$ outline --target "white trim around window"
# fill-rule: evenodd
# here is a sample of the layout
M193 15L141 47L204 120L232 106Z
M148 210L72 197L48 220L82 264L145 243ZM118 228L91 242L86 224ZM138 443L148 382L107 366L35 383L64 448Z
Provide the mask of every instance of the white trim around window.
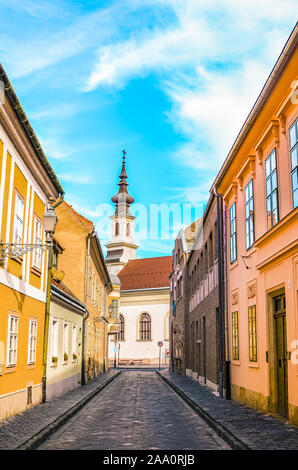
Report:
M19 320L18 316L10 314L8 318L8 325L7 348L7 367L11 367L16 366L17 362L17 358L18 336L18 328Z
M17 244L21 244L23 239L23 235L24 215L24 202L23 200L18 193L16 193L15 198L14 222L13 235L13 242Z
M36 361L36 356L37 336L37 320L30 320L29 322L28 347L28 364L34 364Z
M33 243L36 244L42 244L43 228L42 222L41 222L39 218L35 216L34 219L34 236ZM36 247L33 251L32 260L32 265L36 268L40 270L41 268L41 249L37 248Z

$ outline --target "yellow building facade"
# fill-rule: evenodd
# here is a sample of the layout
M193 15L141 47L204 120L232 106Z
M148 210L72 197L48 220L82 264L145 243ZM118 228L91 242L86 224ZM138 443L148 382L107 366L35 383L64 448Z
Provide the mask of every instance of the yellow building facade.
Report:
M0 64L0 79L4 84L4 100L0 108L0 232L1 236L0 259L0 419L6 418L24 410L42 400L42 366L47 275L47 250L35 249L23 253L24 244L45 244L45 235L43 225L43 217L49 197L58 200L59 194L63 196L63 190L47 160L2 66ZM17 244L21 251L12 253L10 243Z

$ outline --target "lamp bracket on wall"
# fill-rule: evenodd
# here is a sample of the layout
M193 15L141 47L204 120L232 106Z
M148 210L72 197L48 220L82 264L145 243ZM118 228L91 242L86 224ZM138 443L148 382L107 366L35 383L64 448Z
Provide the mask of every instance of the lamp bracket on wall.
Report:
M26 244L6 243L2 243L1 241L0 246L0 263L2 263L8 258L13 259L17 259L29 252L34 250L35 249L39 249L43 252L44 252L49 248L50 244Z
M247 255L247 256L242 255L242 259L246 268L247 269L251 269L251 267L246 264L246 259L250 259L251 257L251 255Z

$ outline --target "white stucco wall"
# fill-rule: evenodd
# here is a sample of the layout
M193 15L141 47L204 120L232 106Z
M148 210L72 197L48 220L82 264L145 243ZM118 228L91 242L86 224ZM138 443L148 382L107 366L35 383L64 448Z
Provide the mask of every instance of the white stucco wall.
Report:
M120 314L124 317L125 323L125 328L124 341L119 341L120 345L120 363L122 359L130 360L142 360L143 364L158 364L159 360L159 352L158 341L164 342L161 351L162 363L164 364L165 351L169 348L169 330L167 326L169 319L168 313L169 311L169 299L168 288L163 291L153 290L149 293L146 291L136 293L132 291L130 295L126 293L125 296L120 296ZM144 341L138 340L138 327L140 314L144 312L149 313L151 320L151 340ZM114 350L114 337L111 335L109 345L109 357L112 361L115 355Z

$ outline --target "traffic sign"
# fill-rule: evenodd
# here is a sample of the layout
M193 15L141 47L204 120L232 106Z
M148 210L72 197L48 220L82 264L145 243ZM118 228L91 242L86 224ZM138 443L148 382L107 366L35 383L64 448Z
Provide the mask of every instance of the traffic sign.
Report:
M116 347L114 347L114 352L118 352L118 348Z
M161 341L159 341L158 344L159 347L162 347L163 346L163 342Z

